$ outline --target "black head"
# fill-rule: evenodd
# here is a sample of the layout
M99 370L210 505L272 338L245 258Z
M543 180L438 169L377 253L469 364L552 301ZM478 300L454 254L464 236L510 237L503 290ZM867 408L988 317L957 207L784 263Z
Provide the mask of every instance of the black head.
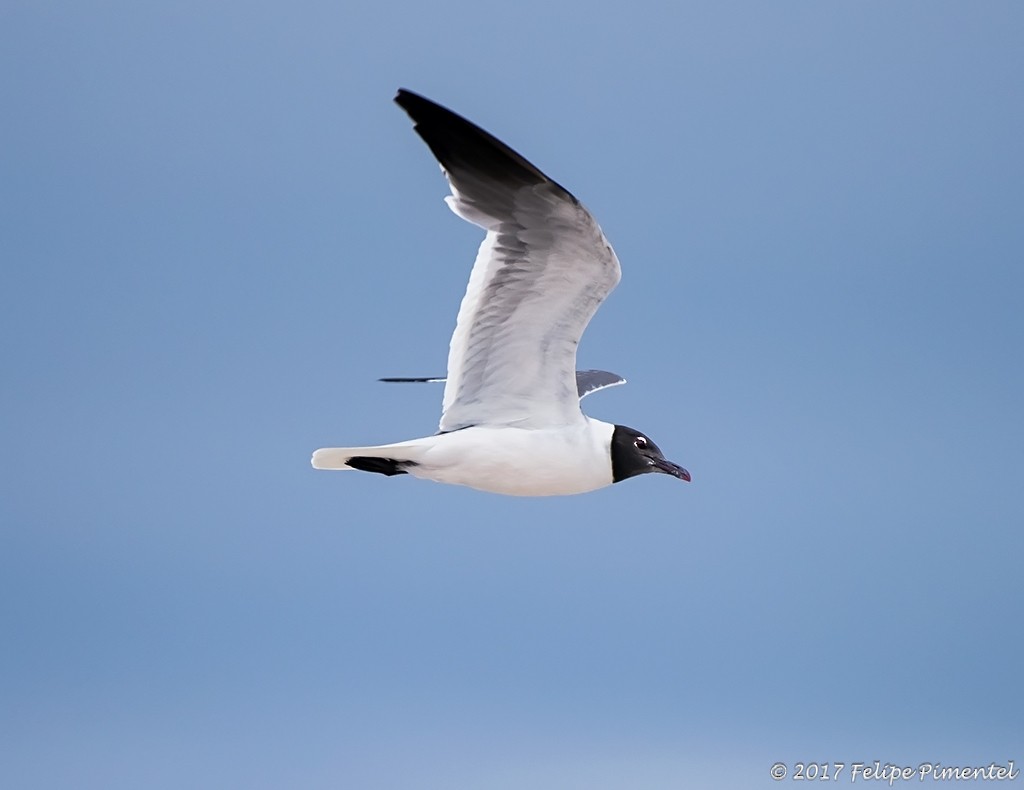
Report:
M691 478L687 470L667 460L654 442L638 431L621 425L615 425L611 443L611 454L613 477L613 482L618 482L637 475L655 472L667 474L689 482Z

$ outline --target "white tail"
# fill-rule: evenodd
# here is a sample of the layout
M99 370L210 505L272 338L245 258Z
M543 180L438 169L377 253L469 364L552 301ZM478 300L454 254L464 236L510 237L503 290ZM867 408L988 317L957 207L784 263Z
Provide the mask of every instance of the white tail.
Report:
M355 457L388 459L398 462L418 460L420 454L419 441L414 441L379 446L344 448L321 448L314 452L311 461L313 468L324 470L348 470L356 468L348 465L348 460Z
M311 461L313 468L324 470L340 470L353 469L346 464L349 458L358 455L365 454L365 448L324 448L316 450L313 454Z

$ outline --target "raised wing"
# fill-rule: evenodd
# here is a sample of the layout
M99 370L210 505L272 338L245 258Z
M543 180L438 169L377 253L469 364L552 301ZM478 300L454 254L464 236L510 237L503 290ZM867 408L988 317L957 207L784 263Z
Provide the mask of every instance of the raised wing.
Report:
M621 276L619 262L595 220L573 196L506 145L458 115L414 93L400 89L395 100L415 122L415 128L437 158L453 192L446 200L456 214L488 231L479 250L451 341L440 431L445 432L480 424L509 425L533 428L567 424L581 419L575 376L576 348L586 325Z
M626 379L616 374L610 372L597 370L584 370L575 372L577 395L580 400L587 395L606 388L626 383ZM393 383L446 383L446 377L386 377L378 380L382 382Z

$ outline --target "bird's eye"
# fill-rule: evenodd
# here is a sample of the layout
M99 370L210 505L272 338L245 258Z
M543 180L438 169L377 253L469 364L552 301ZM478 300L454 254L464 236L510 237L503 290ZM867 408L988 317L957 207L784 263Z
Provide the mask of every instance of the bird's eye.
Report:
M643 449L647 447L647 442L646 438L642 436L638 436L634 442L634 446L639 449Z

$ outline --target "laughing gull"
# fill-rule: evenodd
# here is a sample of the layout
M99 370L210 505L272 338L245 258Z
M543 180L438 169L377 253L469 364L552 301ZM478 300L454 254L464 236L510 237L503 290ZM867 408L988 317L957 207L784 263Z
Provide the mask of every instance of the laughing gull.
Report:
M311 460L314 469L356 469L390 476L402 474L501 494L525 496L567 495L587 492L648 472L661 472L689 482L689 472L665 458L656 444L638 430L586 417L579 408L579 399L590 392L624 382L619 376L601 371L575 371L576 351L581 335L597 309L621 278L619 261L595 220L574 196L509 147L464 118L404 88L394 99L414 121L415 129L438 160L453 194L445 199L456 215L486 230L461 306L450 345L439 433L431 436L380 446L318 449Z

